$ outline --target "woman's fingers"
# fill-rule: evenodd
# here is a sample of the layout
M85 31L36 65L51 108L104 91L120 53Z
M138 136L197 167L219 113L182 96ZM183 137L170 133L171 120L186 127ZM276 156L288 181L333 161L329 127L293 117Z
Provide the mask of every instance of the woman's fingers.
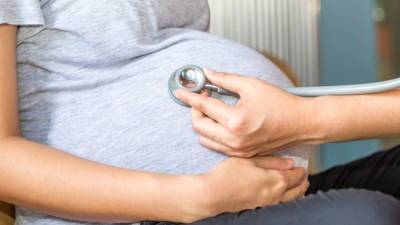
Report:
M270 156L266 157L258 157L250 159L256 164L256 166L260 167L264 169L286 170L292 169L294 166L294 161L291 159L283 158L275 156Z
M217 99L193 93L179 89L176 92L176 97L185 103L205 114L209 117L221 124L221 125L226 126L229 116L233 114L233 109L232 107Z
M300 185L306 177L307 175L307 171L303 168L294 168L296 169L282 171L278 171L283 175L283 179L286 184L286 190L289 190L296 187Z
M304 179L304 180L301 184L301 185L291 189L286 192L282 198L281 202L288 202L298 198L304 196L309 187L309 183L308 179Z

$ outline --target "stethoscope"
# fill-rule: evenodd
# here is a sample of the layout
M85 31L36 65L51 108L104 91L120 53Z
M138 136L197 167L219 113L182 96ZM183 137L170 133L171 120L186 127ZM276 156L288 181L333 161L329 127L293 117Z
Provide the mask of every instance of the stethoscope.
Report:
M205 90L208 90L209 96L213 92L217 93L221 95L231 96L237 98L241 97L237 94L214 85L209 82L206 77L204 71L201 67L194 65L187 65L176 70L171 76L168 83L170 96L177 103L186 107L190 107L175 96L175 90L182 89L195 93L200 93ZM329 86L303 87L296 87L284 88L284 90L292 94L305 97L313 97L329 95L356 95L378 93L400 88L400 77L395 79L372 83L351 85Z

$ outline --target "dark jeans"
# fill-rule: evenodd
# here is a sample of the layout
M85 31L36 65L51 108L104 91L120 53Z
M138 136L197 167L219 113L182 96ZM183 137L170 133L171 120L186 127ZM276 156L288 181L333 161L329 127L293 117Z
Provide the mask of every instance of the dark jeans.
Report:
M307 194L312 194L318 191L326 191L334 189L349 189L347 188L364 189L374 191L379 191L388 195L390 195L400 199L400 145L388 151L381 151L368 157L358 160L342 166L338 166L309 178L310 182L310 187Z
M387 151L382 151L366 158L355 161L345 165L336 167L322 173L310 177L310 187L306 197L289 203L281 204L277 206L259 208L254 210L249 210L238 213L226 213L218 216L194 223L191 225L321 225L400 225L400 146ZM144 224L159 225L173 225L170 223L156 223L150 222Z

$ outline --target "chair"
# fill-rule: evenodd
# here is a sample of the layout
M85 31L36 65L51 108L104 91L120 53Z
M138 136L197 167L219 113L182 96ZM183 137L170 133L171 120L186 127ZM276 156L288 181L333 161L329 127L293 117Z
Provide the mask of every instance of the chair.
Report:
M0 225L13 225L14 223L14 207L10 205L0 202Z

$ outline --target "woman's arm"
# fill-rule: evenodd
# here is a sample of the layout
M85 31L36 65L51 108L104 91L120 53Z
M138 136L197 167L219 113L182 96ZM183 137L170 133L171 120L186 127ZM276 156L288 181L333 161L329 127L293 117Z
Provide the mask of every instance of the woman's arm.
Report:
M236 106L229 106L218 100L204 96L179 90L176 96L193 107L193 127L200 135L200 142L207 147L233 156L248 157L269 154L291 146L300 145L312 145L330 142L336 142L361 139L400 136L400 89L384 93L358 96L332 96L312 98L305 98L292 95L276 87L257 79L231 74L207 72L208 79L215 84L239 94L241 99Z
M87 161L48 147L24 139L20 137L18 112L16 66L16 27L12 26L0 25L0 163L0 200L15 204L65 218L109 222L130 222L145 219L162 219L169 218L178 220L183 219L184 211L179 213L179 207L168 207L175 202L178 195L184 203L191 192L190 186L189 177L183 177L137 172L102 165ZM161 210L154 210L156 205Z
M51 215L77 220L103 222L130 222L148 219L162 220L167 218L177 221L186 220L190 210L182 211L178 215L179 203L173 207L169 207L180 200L183 204L196 193L194 183L195 179L188 177L171 176L131 171L107 166L84 160L43 145L36 144L17 137L6 137L0 143L1 154L0 161L0 199L21 206ZM188 208L192 206L186 203ZM195 205L195 198L192 205Z
M171 176L156 174L137 172L102 165L75 157L69 154L24 139L20 137L18 113L16 63L16 27L12 26L0 25L0 180L0 200L15 204L60 217L83 220L110 222L130 222L145 219L162 219L169 218L178 220L186 220L184 211L179 212L179 207L169 207L179 199L183 203L187 201L195 187L191 177Z
M71 155L24 139L20 137L18 112L16 64L16 27L12 26L0 25L0 181L0 199L4 201L60 217L89 221L116 222L130 222L145 219L169 219L178 221L187 220L186 216L190 217L190 212L179 211L179 203L172 207L173 203L179 202L186 205L187 209L191 207L189 199L195 204L196 183L194 177L172 176L126 170L98 164Z
M131 222L145 220L184 222L190 222L228 211L237 211L290 200L303 194L308 186L304 169L292 169L293 162L278 158L262 158L247 160L229 159L208 174L196 176L173 176L122 169L95 163L25 139L20 136L18 112L16 66L16 26L0 25L0 200L51 215L74 220L101 222Z

